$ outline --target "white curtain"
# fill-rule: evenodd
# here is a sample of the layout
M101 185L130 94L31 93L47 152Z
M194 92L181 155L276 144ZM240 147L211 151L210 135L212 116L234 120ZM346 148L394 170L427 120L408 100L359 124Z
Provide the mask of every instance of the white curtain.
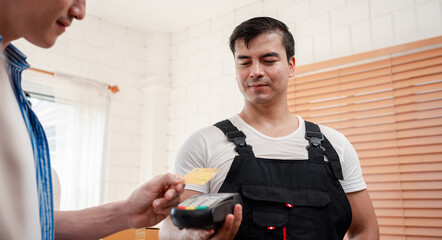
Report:
M55 146L55 155L52 161L53 168L57 171L60 181L61 189L60 210L71 210L80 209L93 206L100 204L103 181L102 178L105 155L106 134L109 96L106 85L77 77L60 74L55 74L54 89L55 101L57 106L55 126L56 135Z

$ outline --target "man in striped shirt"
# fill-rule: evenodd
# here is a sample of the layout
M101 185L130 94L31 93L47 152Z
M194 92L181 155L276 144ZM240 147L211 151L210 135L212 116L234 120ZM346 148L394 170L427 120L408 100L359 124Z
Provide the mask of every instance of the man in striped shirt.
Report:
M59 36L69 27L74 19L81 20L85 15L85 0L0 0L0 142L0 240L36 239L50 240L55 239L97 239L118 231L129 228L137 228L155 225L169 214L170 208L178 203L180 194L183 190L182 177L170 174L158 176L135 190L127 200L103 205L78 211L62 211L54 213L53 206L51 171L47 139L40 123L27 102L21 86L21 73L30 67L26 61L26 56L9 42L23 37L34 45L45 48L51 47Z

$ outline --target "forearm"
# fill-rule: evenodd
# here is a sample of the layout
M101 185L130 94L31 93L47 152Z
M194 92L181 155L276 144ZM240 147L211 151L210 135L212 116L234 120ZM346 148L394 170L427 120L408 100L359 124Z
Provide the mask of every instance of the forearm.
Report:
M360 231L353 233L349 232L348 235L348 239L351 240L378 240L379 238L379 231L377 227L367 227L365 228L360 230Z
M111 203L78 211L55 211L55 239L59 240L62 239L80 239L84 240L89 239L99 239L111 234L128 228L127 218L124 201Z
M375 240L379 239L379 229L376 216L367 190L363 190L361 191L347 194L348 199L350 203L352 211L352 222L350 227L347 233L349 240Z

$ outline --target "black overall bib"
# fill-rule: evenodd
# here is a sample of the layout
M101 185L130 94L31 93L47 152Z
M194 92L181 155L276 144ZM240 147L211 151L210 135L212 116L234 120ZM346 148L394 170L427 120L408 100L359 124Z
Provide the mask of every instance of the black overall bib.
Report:
M244 132L240 131L227 119L214 125L224 132L228 139L236 145L235 149L239 154L234 159L224 182L218 192L236 192L241 194L243 201L243 220L235 239L257 239L320 240L324 239L335 240L343 238L351 223L351 208L346 196L338 180L343 179L341 167L338 155L330 143L320 131L319 126L306 121L306 138L309 142L307 148L309 160L287 160L256 158L250 145L246 144ZM329 160L324 162L324 152Z

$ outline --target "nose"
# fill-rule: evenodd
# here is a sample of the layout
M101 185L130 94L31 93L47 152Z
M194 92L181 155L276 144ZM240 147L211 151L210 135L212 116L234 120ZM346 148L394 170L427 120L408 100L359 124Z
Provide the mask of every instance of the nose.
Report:
M78 20L82 20L85 16L86 0L75 0L72 6L70 7L69 12L70 17L74 18Z
M254 78L255 79L264 77L264 73L261 65L258 61L257 63L254 63L251 69L250 74L250 78Z

